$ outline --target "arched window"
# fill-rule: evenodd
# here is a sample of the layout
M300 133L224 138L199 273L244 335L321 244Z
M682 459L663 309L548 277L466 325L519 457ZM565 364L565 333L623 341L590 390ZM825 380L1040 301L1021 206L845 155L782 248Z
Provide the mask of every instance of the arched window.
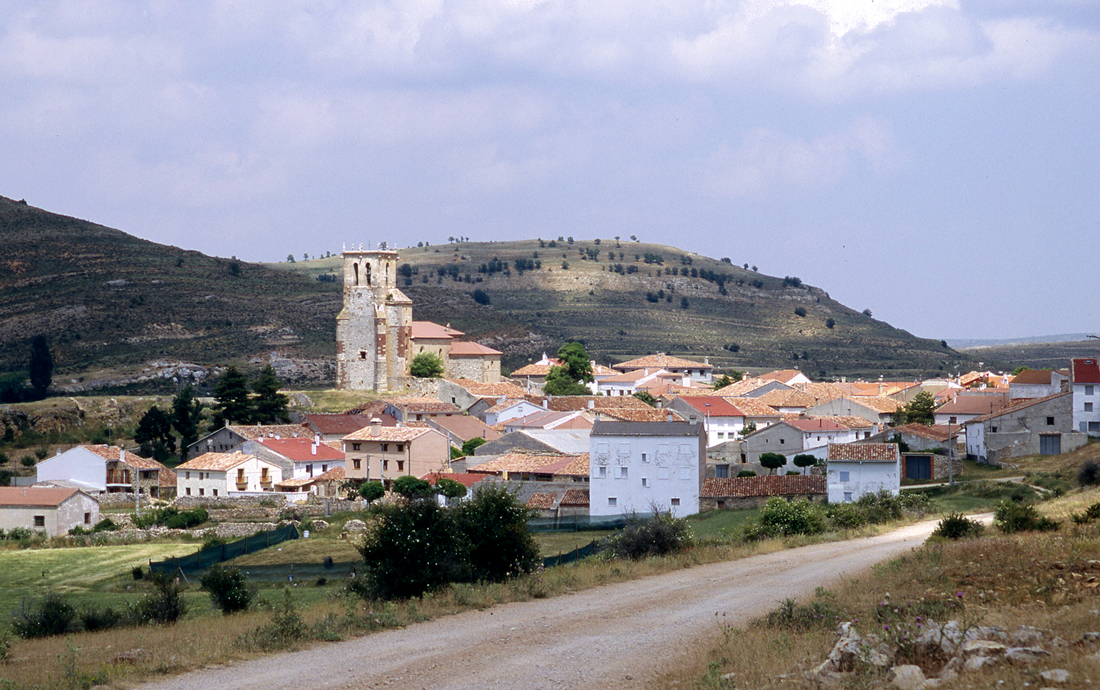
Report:
M354 285L357 286L359 285L359 267L358 263L353 263L354 281Z
M371 286L372 282L371 268L370 264L366 264L366 284L368 287Z

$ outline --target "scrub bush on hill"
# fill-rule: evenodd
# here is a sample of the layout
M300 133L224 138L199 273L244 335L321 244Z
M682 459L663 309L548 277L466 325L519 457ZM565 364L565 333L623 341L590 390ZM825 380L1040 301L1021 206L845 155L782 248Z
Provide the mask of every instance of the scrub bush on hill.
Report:
M201 576L200 583L203 589L209 592L212 601L217 608L227 615L234 612L247 610L252 600L254 592L248 585L247 578L239 568L216 563Z
M132 524L141 529L145 529L155 526L163 526L175 529L187 529L201 524L209 520L209 513L203 508L196 508L192 510L180 511L172 506L154 509L142 515L134 515Z
M652 556L661 556L675 553L688 548L693 545L693 538L686 520L674 517L669 511L658 511L651 520L642 520L634 515L630 516L625 527L607 541L605 552L609 557L636 560Z

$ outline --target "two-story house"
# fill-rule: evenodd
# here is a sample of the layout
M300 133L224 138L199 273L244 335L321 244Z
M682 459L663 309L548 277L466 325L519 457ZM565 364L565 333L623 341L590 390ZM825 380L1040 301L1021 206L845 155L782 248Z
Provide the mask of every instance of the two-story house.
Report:
M1073 426L1078 432L1083 432L1092 437L1100 437L1100 365L1097 358L1080 358L1072 360L1071 371L1071 378L1073 418Z
M281 481L281 469L275 464L241 452L226 453L205 453L176 467L178 496L226 497L241 493L256 493L273 491L275 481Z
M656 422L623 422L602 420L595 423L590 434L590 515L595 516L612 516L632 513L651 513L655 508L670 511L674 516L681 517L698 513L706 459L706 435L702 424L676 421Z
M345 475L349 480L390 482L401 476L410 475L418 478L434 472L445 472L449 469L450 443L447 435L430 427L385 427L374 423L345 437L342 442L345 459Z
M1006 459L1038 454L1060 454L1076 449L1087 442L1088 435L1074 430L1073 399L1072 391L1028 401L1020 401L1002 410L975 418L965 423L967 455L983 463L998 464Z
M829 503L837 503L858 501L861 496L886 491L896 496L900 491L900 457L898 445L891 443L858 443L854 444L829 445L827 452L827 489Z

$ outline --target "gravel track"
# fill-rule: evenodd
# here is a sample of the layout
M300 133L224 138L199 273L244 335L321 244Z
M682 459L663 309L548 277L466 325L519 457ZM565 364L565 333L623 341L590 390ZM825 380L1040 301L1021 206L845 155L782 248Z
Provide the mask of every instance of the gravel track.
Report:
M696 567L552 598L502 605L482 611L473 611L346 641L214 668L201 669L141 687L145 690L334 690L372 688L547 690L583 688L645 688L682 649L686 655L697 644L709 645L718 634L719 624L740 625L774 608L780 600L811 595L815 588L853 577L875 564L920 546L937 523L925 522L874 537L808 546L754 557Z

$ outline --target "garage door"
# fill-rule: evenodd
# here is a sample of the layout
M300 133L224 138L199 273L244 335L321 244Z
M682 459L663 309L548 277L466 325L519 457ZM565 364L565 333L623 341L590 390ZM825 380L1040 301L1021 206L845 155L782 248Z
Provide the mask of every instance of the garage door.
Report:
M1040 455L1055 455L1060 454L1060 435L1040 435Z
M932 478L932 456L919 456L909 455L906 459L906 478L915 480L928 479Z

